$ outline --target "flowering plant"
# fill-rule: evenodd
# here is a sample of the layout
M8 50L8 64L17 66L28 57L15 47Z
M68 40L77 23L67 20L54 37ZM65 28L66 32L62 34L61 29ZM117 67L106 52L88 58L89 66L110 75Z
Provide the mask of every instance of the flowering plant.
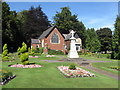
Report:
M67 77L94 77L95 75L94 74L89 72L90 71L87 71L78 67L77 66L75 70L73 70L69 69L69 66L58 66L57 68Z

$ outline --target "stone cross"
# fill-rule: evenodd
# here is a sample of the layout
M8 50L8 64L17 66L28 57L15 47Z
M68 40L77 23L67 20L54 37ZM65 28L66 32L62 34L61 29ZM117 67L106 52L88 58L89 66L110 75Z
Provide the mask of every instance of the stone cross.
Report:
M71 38L74 38L74 33L76 33L72 30L71 32L72 36Z

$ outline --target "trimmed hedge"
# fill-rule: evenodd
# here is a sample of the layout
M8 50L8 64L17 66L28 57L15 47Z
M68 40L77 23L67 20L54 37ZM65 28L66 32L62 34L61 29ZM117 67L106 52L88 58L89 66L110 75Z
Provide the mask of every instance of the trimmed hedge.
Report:
M58 51L50 49L48 49L48 54L51 55L64 55L64 53L62 51L58 50Z

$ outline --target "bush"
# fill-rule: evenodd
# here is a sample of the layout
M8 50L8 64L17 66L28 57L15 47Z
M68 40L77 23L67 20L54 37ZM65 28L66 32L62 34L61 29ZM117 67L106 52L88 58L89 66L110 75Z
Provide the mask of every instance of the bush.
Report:
M71 65L70 64L69 69L74 70L76 69L75 65Z
M7 44L4 44L3 49L2 56L2 60L8 60L8 53Z
M58 50L58 51L50 49L48 49L48 54L51 55L64 55L64 53L62 51Z
M21 64L26 65L30 64L29 63L28 61L25 61Z
M43 48L37 48L35 51L35 53L39 53L42 54L43 52Z
M26 63L27 60L28 62L29 56L29 55L27 51L27 46L23 41L22 46L20 50L20 61L21 61L23 65L28 64L30 62Z
M4 82L6 80L10 77L13 76L12 72L11 72L7 70L0 70L0 82Z
M21 62L28 61L29 55L27 52L25 53L24 53L20 56L20 60Z

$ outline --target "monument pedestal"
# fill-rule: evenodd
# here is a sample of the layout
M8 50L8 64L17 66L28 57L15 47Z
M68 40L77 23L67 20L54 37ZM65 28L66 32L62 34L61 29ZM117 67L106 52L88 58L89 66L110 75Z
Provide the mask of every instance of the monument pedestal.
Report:
M71 39L70 50L68 54L68 57L71 58L79 58L79 56L77 52L75 43L75 39L73 35L74 35L74 31L73 30L71 31L72 37L69 39Z

